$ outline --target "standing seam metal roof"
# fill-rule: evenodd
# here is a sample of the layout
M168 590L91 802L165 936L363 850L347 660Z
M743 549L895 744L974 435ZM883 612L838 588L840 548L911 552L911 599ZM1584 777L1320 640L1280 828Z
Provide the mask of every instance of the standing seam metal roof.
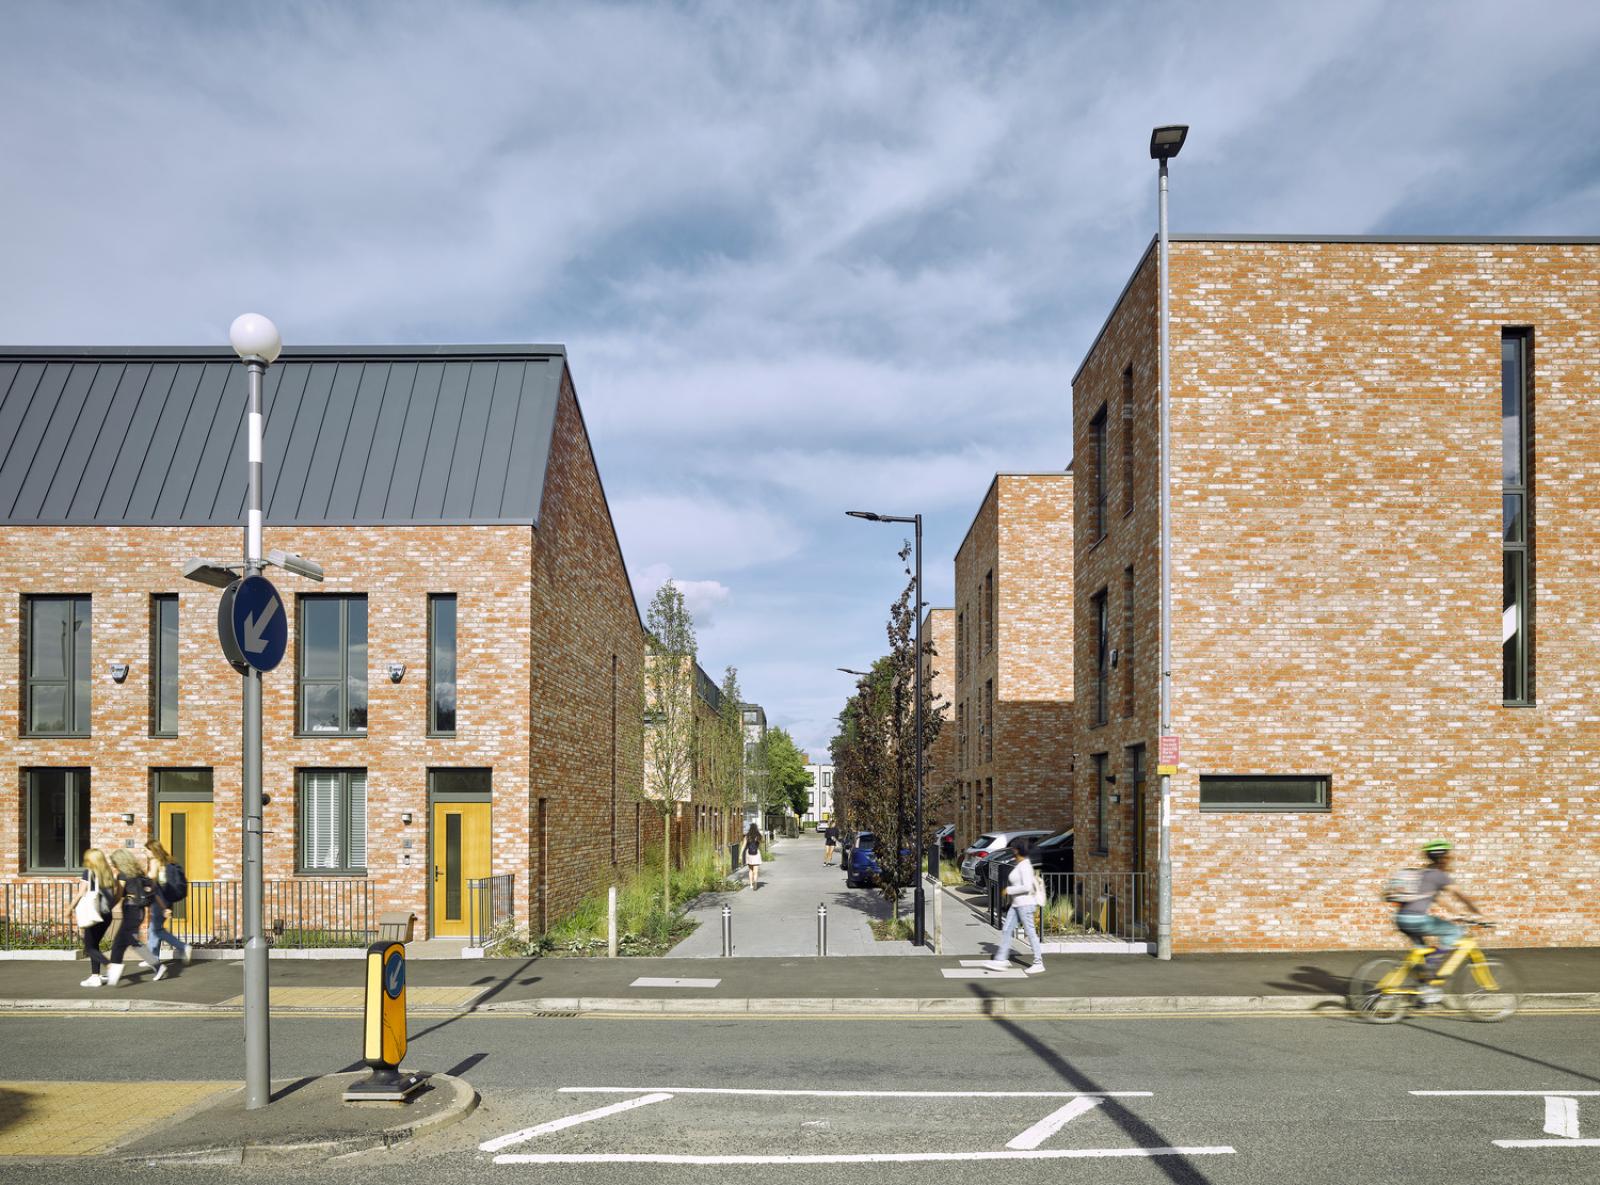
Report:
M267 522L284 525L537 523L566 357L560 346L424 346L372 348L313 347L287 351L268 371L264 385L263 500ZM239 525L249 496L245 449L247 395L244 368L230 351L206 349L67 349L0 347L0 522L8 524Z

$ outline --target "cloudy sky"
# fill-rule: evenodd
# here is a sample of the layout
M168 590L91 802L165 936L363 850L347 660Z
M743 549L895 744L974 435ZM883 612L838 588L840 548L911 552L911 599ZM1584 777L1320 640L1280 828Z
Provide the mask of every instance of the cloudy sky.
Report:
M844 519L847 507L925 514L929 600L950 603L953 554L995 470L1062 468L1070 458L1070 377L1155 226L1151 125L1187 121L1193 132L1172 176L1175 231L1530 234L1600 233L1600 4L1573 2L1099 3L382 3L215 5L8 4L0 53L0 340L18 344L221 344L232 316L249 308L276 318L288 343L554 342L565 343L640 600L666 577L682 581L697 615L703 666L738 665L746 691L806 747L823 747L850 681L833 668L864 665L882 649L885 609L899 588L895 529Z

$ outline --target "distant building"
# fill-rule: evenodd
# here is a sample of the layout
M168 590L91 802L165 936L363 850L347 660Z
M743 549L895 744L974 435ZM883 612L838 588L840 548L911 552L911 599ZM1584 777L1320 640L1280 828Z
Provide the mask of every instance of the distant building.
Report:
M746 826L752 823L761 824L759 773L755 768L757 751L766 734L767 722L764 710L759 704L741 703L740 710L745 737L745 757L746 787L744 813Z
M831 820L833 816L833 785L834 767L832 763L818 763L809 761L804 768L813 776L808 808L803 817L803 821L810 824Z

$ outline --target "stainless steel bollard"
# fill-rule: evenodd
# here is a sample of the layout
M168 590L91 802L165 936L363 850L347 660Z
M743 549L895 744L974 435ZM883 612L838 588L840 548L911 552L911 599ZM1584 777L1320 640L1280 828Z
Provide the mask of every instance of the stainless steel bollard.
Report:
M827 912L825 904L819 904L817 918L817 953L819 957L827 956Z
M722 957L731 957L733 952L733 945L731 912L731 906L725 904L722 908Z

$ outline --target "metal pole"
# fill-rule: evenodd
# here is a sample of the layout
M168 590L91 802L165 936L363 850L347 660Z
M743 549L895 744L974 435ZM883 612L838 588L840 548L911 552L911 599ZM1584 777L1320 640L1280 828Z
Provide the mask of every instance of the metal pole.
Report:
M270 1059L268 982L268 950L263 929L262 776L262 673L252 667L246 671L243 701L242 751L242 872L246 938L243 965L246 1082L245 1109L261 1109L270 1103ZM258 359L247 360L249 498L245 540L244 574L258 574L262 567L262 382L267 364Z
M615 959L618 955L617 911L618 905L617 886L613 883L608 890L608 957Z
M1168 252L1168 163L1164 157L1159 164L1158 224L1159 284L1160 580L1160 625L1159 736L1164 737L1171 733L1171 599L1169 339ZM1172 886L1171 881L1171 798L1169 774L1160 773L1158 882L1157 959L1171 959Z
M934 895L934 939L933 946L935 954L943 954L942 934L943 894L942 885L936 882L933 887Z
M817 919L817 953L819 957L827 956L827 912L825 904L819 904Z
M731 957L733 950L731 907L726 904L722 908L722 957Z
M926 942L923 840L923 790L924 770L922 669L923 665L922 621L923 615L922 558L922 517L920 513L914 516L915 530L915 650L916 660L914 673L915 721L914 735L915 753L915 828L914 847L916 874L914 893L913 945L919 948Z

